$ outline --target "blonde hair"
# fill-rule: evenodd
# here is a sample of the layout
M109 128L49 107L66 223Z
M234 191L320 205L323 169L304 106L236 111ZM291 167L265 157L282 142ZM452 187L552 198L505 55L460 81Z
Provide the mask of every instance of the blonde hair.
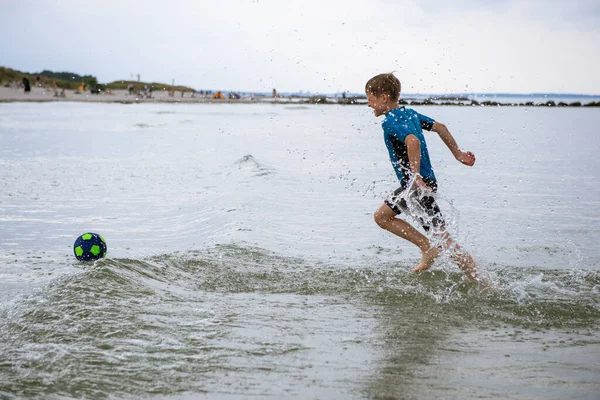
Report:
M391 101L397 101L399 98L401 90L401 84L398 78L392 73L383 73L385 74L380 74L373 77L366 83L365 88L365 92L378 96L385 94L389 96Z

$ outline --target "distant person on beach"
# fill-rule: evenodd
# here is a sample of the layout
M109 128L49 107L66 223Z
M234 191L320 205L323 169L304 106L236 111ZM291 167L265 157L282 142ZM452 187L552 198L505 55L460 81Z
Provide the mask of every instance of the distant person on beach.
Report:
M382 125L385 143L395 172L400 182L400 187L393 192L376 211L374 215L375 222L382 228L416 245L421 250L422 256L419 265L412 270L416 272L429 269L442 250L449 250L451 258L467 276L473 279L478 278L478 270L472 257L456 242L451 238L446 230L444 219L435 200L438 185L431 164L423 129L436 132L458 161L468 166L475 165L474 153L462 151L445 125L415 111L399 105L401 86L400 81L391 73L376 75L366 83L365 88L369 107L373 109L375 117L385 115ZM403 212L419 221L425 232L432 234L430 239L420 232L407 222L396 217Z
M24 88L24 92L25 94L29 94L31 92L31 88L29 79L25 77L22 80Z

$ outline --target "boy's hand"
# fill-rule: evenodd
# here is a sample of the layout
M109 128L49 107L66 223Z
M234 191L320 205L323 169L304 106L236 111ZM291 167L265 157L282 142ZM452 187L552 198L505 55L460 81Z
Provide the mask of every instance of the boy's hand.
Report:
M432 189L425 183L420 175L417 175L415 181L416 186L417 184L417 189L422 189L428 191L432 191Z
M462 163L469 166L473 166L475 162L475 157L473 153L469 151L465 152L461 151L456 157L457 160Z

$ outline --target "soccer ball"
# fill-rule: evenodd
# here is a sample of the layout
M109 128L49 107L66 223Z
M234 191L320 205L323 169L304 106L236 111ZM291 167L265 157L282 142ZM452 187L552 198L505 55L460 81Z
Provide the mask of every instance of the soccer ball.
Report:
M95 233L85 233L77 238L74 244L74 253L77 259L81 261L85 261L96 260L105 256L107 251L107 246L103 237Z

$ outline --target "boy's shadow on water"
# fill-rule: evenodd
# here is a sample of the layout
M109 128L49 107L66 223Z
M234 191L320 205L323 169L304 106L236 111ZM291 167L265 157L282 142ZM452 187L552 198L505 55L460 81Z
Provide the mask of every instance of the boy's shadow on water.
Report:
M470 350L459 349L457 343L452 341L453 336L464 332L466 328L474 328L470 325L474 317L469 311L470 299L458 306L452 299L471 296L473 291L478 292L477 283L462 280L462 273L458 272L450 275L443 271L436 270L412 274L408 272L406 277L402 279L402 289L387 288L367 296L366 301L377 307L374 317L378 322L375 330L380 339L373 346L381 352L381 360L364 390L369 398L384 399L404 399L431 398L439 396L441 392L440 384L431 384L439 380L434 366L439 363L437 357L441 352L461 352Z
M422 399L444 397L459 398L468 397L476 393L484 397L495 397L507 390L519 398L528 396L520 389L532 379L549 379L539 368L563 358L571 365L573 359L563 355L563 348L557 353L535 351L539 348L546 350L549 342L556 342L556 335L566 331L571 336L575 330L583 343L596 334L600 313L593 298L587 293L597 281L596 275L585 274L570 284L564 271L544 271L545 281L535 279L536 271L521 272L511 268L495 271L493 288L464 278L460 272L447 273L438 269L416 274L397 275L398 280L376 292L365 293L364 301L374 308L373 318L378 322L374 328L375 338L372 345L381 355L363 389L369 399ZM587 390L589 383L583 375L581 393ZM510 357L510 354L520 355L524 351L524 357ZM596 340L591 338L591 345L596 346Z

